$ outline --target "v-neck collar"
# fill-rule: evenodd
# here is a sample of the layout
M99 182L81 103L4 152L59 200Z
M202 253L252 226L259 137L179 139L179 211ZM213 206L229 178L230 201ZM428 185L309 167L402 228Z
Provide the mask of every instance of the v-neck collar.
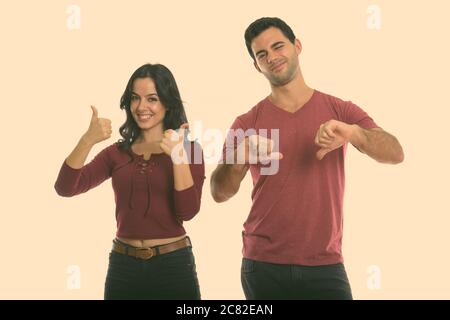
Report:
M301 110L305 109L305 107L307 107L312 104L313 100L315 100L316 95L317 97L318 91L315 89L313 89L313 93L311 96L303 105L293 112L288 111L274 104L269 98L269 97L270 96L266 97L266 101L269 106L273 109L275 109L282 113L293 116L301 112Z
M131 146L130 147L130 152L133 156L134 157L140 158L144 160L145 161L149 161L151 160L153 156L160 156L165 154L164 152L156 153L151 153L149 159L145 159L144 156L144 154L138 154L134 151L133 150Z

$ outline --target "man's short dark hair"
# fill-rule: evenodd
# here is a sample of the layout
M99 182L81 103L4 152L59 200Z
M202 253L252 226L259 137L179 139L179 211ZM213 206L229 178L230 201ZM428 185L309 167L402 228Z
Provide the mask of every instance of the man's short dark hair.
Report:
M294 44L296 38L290 26L283 21L279 18L275 17L264 17L255 21L248 26L246 30L244 35L247 48L249 53L251 57L255 60L255 57L252 50L251 46L252 40L268 28L273 27L277 28Z

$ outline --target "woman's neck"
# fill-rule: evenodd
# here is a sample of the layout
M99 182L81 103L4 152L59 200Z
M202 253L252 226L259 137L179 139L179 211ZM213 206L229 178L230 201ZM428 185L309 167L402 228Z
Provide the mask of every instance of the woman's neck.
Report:
M145 144L148 144L156 142L161 142L163 138L163 128L158 126L159 127L149 129L147 130L142 130L138 139L137 138L137 142Z

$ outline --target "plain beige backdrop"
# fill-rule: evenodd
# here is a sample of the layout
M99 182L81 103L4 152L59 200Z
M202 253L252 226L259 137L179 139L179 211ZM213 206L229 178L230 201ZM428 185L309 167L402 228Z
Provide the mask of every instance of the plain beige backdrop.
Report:
M92 103L97 106L100 116L111 119L115 131L111 139L95 146L88 159L119 138L118 129L125 119L119 107L119 99L132 72L143 63L164 63L174 73L191 122L202 121L203 127L226 130L237 115L244 113L269 93L268 82L253 67L244 45L243 34L248 24L262 16L279 16L291 26L303 45L300 61L304 77L310 86L356 103L369 113L381 127L397 136L405 149L405 162L395 166L379 164L351 147L347 154L343 252L355 299L450 299L449 169L450 155L448 147L450 106L448 97L450 8L449 1L367 1L363 0L321 1L134 1L31 1L2 1L0 5L1 67L1 138L0 219L0 299L102 299L109 251L116 229L114 218L114 195L109 181L85 194L72 198L59 198L53 188L60 166L89 124ZM210 195L209 178L215 165L206 166L201 212L185 226L193 241L203 299L244 299L240 283L241 231L250 207L251 178L247 176L237 196L222 204L216 204ZM69 5L80 7L80 29L68 29ZM366 22L371 19L370 5L379 6L381 17L381 29L371 29ZM71 266L76 266L80 288L72 288Z

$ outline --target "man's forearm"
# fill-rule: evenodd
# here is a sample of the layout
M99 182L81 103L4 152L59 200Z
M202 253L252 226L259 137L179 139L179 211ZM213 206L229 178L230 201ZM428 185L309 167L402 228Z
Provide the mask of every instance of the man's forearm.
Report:
M211 193L213 197L216 202L223 202L227 200L237 193L239 189L241 182L245 175L248 170L248 166L243 164L220 164L215 170L211 176Z
M357 125L353 125L353 132L349 139L352 144L362 152L379 162L395 164L402 162L404 159L404 155L402 147L396 137L381 129L363 129Z

